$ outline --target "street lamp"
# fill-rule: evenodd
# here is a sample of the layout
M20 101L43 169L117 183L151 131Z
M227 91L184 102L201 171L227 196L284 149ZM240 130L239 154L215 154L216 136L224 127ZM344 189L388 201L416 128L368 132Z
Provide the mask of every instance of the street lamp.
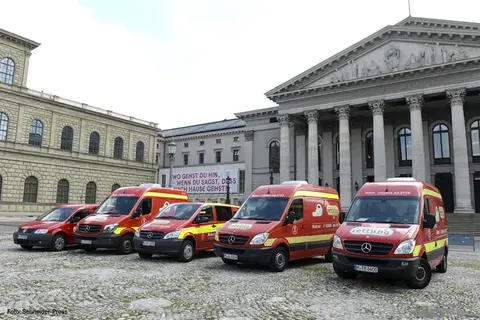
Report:
M171 189L172 185L172 179L173 163L175 159L176 149L176 145L174 141L173 140L169 142L167 146L168 146L168 155L170 163L169 182L169 186Z
M356 191L358 192L359 186L357 181L355 181L354 186Z
M270 175L269 180L270 178L270 185L273 185L273 178L274 180L273 173L273 168L270 168L269 171Z
M230 179L229 174L227 174L226 183L227 184L226 189L226 198L225 202L226 204L230 204L230 187L231 177Z

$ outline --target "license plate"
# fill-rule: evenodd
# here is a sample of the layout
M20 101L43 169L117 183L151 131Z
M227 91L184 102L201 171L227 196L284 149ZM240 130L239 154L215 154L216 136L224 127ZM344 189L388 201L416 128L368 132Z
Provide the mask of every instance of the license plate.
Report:
M359 265L355 265L354 268L357 271L372 273L378 273L378 267L368 266Z
M238 256L237 255L229 254L225 254L222 256L226 259L233 260L238 260Z
M18 235L18 239L28 239L28 235Z
M144 246L155 246L155 242L151 241L143 241L142 244Z
M92 240L81 240L81 244L92 244Z

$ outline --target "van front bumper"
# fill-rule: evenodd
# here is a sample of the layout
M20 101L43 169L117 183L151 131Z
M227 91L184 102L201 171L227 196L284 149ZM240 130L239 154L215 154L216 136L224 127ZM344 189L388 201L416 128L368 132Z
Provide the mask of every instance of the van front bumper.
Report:
M51 242L54 235L50 233L39 234L14 232L13 235L13 240L14 244L20 245L31 246L46 248L51 246ZM20 234L20 237L26 237L26 239L19 239L18 237Z
M85 234L74 233L74 243L81 248L104 248L108 249L117 248L121 240L121 235L113 234L102 234L94 236L84 235Z
M225 246L214 242L213 246L216 257L224 258L227 260L236 261L244 263L266 265L268 265L274 252L274 248L272 247L247 248L243 247L235 247ZM225 258L225 254L230 255L230 257ZM230 259L235 256L238 259Z
M394 277L396 278L407 279L414 275L420 263L420 257L408 258L392 258L388 257L382 258L375 258L364 256L351 255L346 253L341 253L333 251L333 267L352 273L361 273ZM355 266L362 266L378 268L378 272L359 271L355 269Z
M145 238L139 238L135 237L133 240L133 245L135 250L142 253L153 254L164 254L168 255L177 254L181 252L183 240L175 239L159 239L153 240ZM144 245L144 242L148 242L153 245Z

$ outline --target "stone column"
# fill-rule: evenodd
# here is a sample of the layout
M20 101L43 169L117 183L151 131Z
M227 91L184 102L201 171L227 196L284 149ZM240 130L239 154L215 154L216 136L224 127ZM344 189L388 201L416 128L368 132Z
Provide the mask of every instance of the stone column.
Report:
M464 115L463 104L466 92L465 88L459 88L461 89L449 90L445 93L450 101L451 107L453 149L454 169L455 195L455 213L473 213L474 211L472 206L469 169L468 155L465 119Z
M341 201L342 211L347 211L351 203L352 199L352 183L351 178L352 174L351 169L351 160L350 139L349 116L349 106L343 106L341 107L336 107L335 110L338 116L339 120L339 132L340 154L340 195Z
M326 131L322 133L322 151L323 169L322 167L323 175L323 182L324 187L327 182L329 186L334 188L335 186L333 179L333 140L331 131Z
M289 151L290 145L290 118L288 114L278 115L278 119L280 124L280 183L290 180L290 149Z
M318 171L319 173L318 164L318 114L316 110L305 112L308 123L308 183L314 185L318 185L319 178Z
M374 150L374 175L375 181L385 181L387 177L386 156L385 142L384 119L384 110L385 104L384 100L379 100L377 101L369 102L369 106L372 113L373 119Z
M249 130L245 132L245 181L244 200L249 196L252 191L253 179L253 150L254 130Z
M409 107L410 113L411 136L412 140L412 177L416 178L417 180L426 181L425 155L424 144L423 130L422 115L421 111L423 103L423 95L414 95L412 96L406 97L406 101Z
M305 127L301 126L297 126L295 129L296 135L295 133L296 145L296 155L295 153L296 161L296 176L297 180L307 180L306 167L307 169L306 154L306 136Z

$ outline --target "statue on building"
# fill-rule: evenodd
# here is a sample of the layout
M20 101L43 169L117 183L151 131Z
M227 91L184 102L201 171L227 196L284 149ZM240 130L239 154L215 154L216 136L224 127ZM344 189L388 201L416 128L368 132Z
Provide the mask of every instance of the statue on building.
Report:
M413 53L412 52L410 56L407 60L405 64L405 69L414 69L419 67L420 65L420 59Z
M332 76L331 77L331 83L334 83L344 81L345 78L344 75L341 70L337 69L336 68Z
M468 56L464 49L463 48L459 48L458 45L455 45L455 46L451 53L450 54L450 61L455 61L462 60L468 58Z
M358 78L358 67L357 63L353 60L351 60L348 65L348 69L347 67L348 73L348 78L350 79L354 79Z
M381 70L378 64L373 60L371 60L370 64L367 68L367 75L370 76L375 76L381 73Z
M398 69L400 61L400 50L396 47L392 47L388 50L386 51L385 55L385 59L386 67L389 72L393 72L398 71Z
M433 48L428 45L430 44L426 43L420 54L421 60L423 66L428 66L434 64L435 57L435 53Z

